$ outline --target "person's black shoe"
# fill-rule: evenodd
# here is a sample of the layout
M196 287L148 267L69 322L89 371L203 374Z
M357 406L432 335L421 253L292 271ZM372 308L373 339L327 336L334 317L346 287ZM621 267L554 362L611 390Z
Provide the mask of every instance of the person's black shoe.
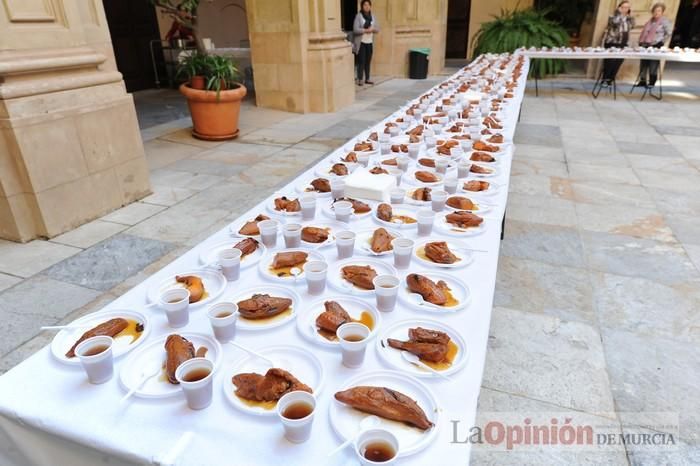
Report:
M647 87L647 85L646 80L640 80L637 85L639 87Z
M356 84L359 86L363 86L363 82L361 80L357 80Z
M369 80L365 80L365 84L370 85L374 85L374 82Z

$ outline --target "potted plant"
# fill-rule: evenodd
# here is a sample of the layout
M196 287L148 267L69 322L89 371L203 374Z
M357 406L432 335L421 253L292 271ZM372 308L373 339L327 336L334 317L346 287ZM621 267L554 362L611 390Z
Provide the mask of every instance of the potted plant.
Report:
M473 39L472 44L472 53L474 57L484 53L496 53L513 52L520 47L562 47L568 44L568 35L565 29L546 17L546 11L539 11L529 8L521 10L501 10L500 16L494 16L494 20L483 24ZM564 71L565 65L562 60L544 59L538 59L531 62L530 73L536 76L553 75Z
M180 87L180 92L188 99L188 105L194 126L192 134L196 138L208 140L223 140L236 138L239 132L238 125L241 102L246 94L246 88L238 80L239 73L233 61L227 57L197 53L197 61L202 67L204 89L197 89L193 87L191 82L185 82ZM189 73L190 61L186 63L179 68L185 73Z
M205 54L197 52L187 56L179 62L176 75L176 79L180 79L184 76L185 80L189 82L189 86L194 89L202 90L206 88L206 82L205 78L207 58Z

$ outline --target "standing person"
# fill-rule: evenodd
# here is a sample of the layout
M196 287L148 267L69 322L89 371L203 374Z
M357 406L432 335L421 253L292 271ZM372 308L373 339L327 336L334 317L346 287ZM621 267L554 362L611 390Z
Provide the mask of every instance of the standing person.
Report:
M353 46L353 50L357 55L357 85L361 86L365 84L371 85L374 84L370 79L370 68L373 51L373 42L374 34L379 32L378 22L371 11L372 4L370 0L362 0L359 11L355 18L353 28L354 35Z
M649 21L645 24L639 38L639 45L643 47L653 47L657 48L662 47L672 34L672 24L664 15L666 8L664 3L658 2L653 5L651 10L652 16ZM657 79L659 64L659 60L640 60L640 79L638 85L651 88L655 85Z
M635 24L635 20L631 15L631 8L629 0L623 0L618 5L614 15L609 16L608 25L604 37L604 48L625 48L628 44L629 38L629 34ZM605 59L603 62L603 74L602 85L611 85L617 74L624 59Z

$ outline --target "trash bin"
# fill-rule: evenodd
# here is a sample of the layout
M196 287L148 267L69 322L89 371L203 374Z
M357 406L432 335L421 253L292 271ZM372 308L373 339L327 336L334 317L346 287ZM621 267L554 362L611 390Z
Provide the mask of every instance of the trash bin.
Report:
M430 48L413 48L409 50L409 79L427 79L429 60Z

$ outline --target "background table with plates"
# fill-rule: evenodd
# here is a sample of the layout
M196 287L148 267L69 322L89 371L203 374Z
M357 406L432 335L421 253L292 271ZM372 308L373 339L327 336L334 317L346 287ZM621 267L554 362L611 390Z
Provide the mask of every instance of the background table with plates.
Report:
M118 379L132 353L115 360L115 377L104 385L90 385L80 367L59 363L47 346L0 377L0 463L6 465L176 464L273 465L282 462L286 465L355 464L351 447L329 459L326 455L343 441L332 428L330 416L333 394L358 375L396 370L379 357L376 342L370 342L363 367L351 370L341 365L339 350L324 348L303 337L294 321L265 331L238 330L236 341L258 351L274 345L291 345L308 349L321 361L325 378L317 403L312 438L299 446L286 441L278 418L249 415L233 406L223 391L234 372L232 368L249 355L231 345L223 344L223 355L214 377L214 400L210 407L201 411L188 410L183 395L165 399L135 398L123 406L117 402L127 392ZM402 301L392 313L383 313L380 331L406 319L439 321L457 331L467 344L468 360L464 368L446 380L436 377L417 378L433 394L439 409L426 413L437 425L424 435L431 436L424 449L400 460L399 464L469 464L469 444L453 442L454 421L458 422L463 436L474 420L484 365L496 276L502 220L506 206L513 148L512 139L520 110L529 64L525 57L512 98L505 99L500 115L505 153L497 158L498 176L486 179L500 186L497 194L486 201L496 206L484 216L484 233L461 239L434 228L430 239L456 241L474 250L472 264L459 269L437 269L414 259L408 271L398 271L401 279L409 272L443 272L460 279L471 289L471 300L467 308L453 313L438 314L410 309ZM98 312L129 308L149 315L150 332L145 345L171 333L212 333L205 309L193 309L188 327L171 330L162 311L145 308L149 291L171 275L200 268L200 254L223 241L237 242L228 227L218 232ZM225 300L252 288L279 285L262 277L257 266L242 270L240 281L230 282L216 301ZM279 191L284 194L297 195L296 185L318 177L317 170L345 153L343 146ZM293 287L300 298L297 320L305 313L311 301L345 294L329 286L321 298L308 295L304 279ZM506 56L483 56L445 81L452 81L483 67L487 62L506 60ZM365 140L372 131L383 131L386 123L405 116L405 106L357 137ZM261 213L272 216L266 206L280 193L275 193L240 218L249 219ZM372 218L351 221L350 229L357 231L381 226ZM336 260L335 246L319 249L331 268ZM334 221L322 213L324 200L319 198L316 222ZM420 242L413 227L400 230L401 234ZM353 297L374 305L374 294ZM373 258L392 265L392 255ZM428 92L440 94L443 89L438 85ZM277 246L284 247L281 235ZM418 207L403 205L416 211Z

